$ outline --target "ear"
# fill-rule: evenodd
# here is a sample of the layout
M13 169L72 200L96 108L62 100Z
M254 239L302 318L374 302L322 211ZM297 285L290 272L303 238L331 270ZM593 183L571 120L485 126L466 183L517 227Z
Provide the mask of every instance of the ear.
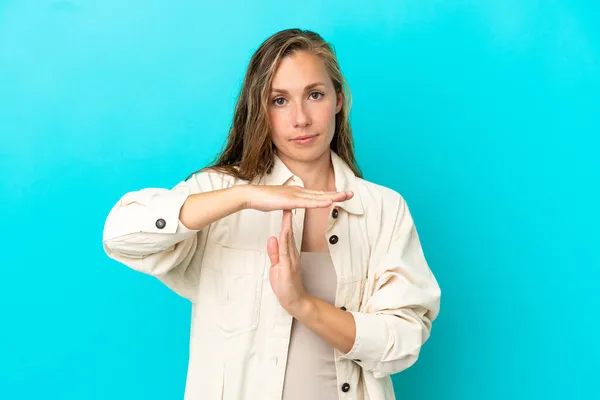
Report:
M336 114L340 112L343 105L343 98L342 93L341 91L337 93L336 100Z

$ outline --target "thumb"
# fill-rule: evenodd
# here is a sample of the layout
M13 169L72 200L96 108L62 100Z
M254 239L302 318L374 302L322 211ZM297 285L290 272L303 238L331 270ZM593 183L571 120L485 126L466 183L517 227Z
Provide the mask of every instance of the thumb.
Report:
M273 266L279 263L279 247L278 242L276 237L271 237L268 239L267 246L267 251L271 262L271 266Z

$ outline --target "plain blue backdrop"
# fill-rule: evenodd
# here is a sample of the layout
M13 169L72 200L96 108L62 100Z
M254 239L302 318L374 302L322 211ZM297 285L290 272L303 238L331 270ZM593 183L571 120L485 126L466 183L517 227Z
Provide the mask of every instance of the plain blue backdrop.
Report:
M101 238L105 215L123 193L145 187L171 187L205 164L218 152L230 125L235 99L251 54L263 40L280 29L295 27L315 30L333 43L353 93L352 119L358 158L367 179L400 191L411 207L428 261L442 288L441 314L416 366L393 377L398 399L600 399L597 375L600 369L598 341L599 220L598 201L600 178L600 11L596 2L558 0L338 1L272 1L112 0L52 1L0 0L0 248L0 398L8 400L182 399L187 365L190 305L153 279L110 260L102 251Z

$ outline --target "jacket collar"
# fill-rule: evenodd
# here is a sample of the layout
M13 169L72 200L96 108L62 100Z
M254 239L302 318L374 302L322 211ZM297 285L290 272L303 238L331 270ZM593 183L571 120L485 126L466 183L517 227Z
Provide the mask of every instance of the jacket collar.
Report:
M341 157L332 150L330 150L332 164L334 171L336 191L352 191L354 195L352 199L337 203L334 203L335 206L341 208L350 213L355 214L362 215L364 211L357 184L357 178L352 170ZM267 185L286 185L291 178L303 188L304 184L300 178L294 175L277 155L274 155L274 165L271 173L267 174L264 181Z

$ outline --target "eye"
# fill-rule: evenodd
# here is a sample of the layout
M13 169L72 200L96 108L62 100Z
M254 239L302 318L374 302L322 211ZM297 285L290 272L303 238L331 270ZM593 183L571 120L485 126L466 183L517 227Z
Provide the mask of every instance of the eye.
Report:
M280 97L273 100L273 104L278 105L276 106L281 106L285 104L285 99L281 97Z
M316 100L317 100L324 96L324 94L320 92L312 92L310 95L311 99Z

